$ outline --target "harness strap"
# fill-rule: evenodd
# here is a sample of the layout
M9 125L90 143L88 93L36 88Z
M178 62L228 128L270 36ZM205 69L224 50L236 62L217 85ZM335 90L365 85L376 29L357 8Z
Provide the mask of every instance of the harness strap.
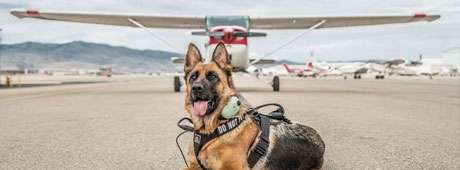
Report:
M250 168L253 168L255 165L259 160L261 158L266 155L269 145L269 143L270 121L269 117L260 114L256 116L256 121L258 118L259 125L262 131L261 136L260 134L259 140L256 146L253 151L252 150L248 158L248 163Z
M204 134L200 133L197 131L194 132L194 150L195 156L198 162L202 169L205 169L198 157L201 150L204 145L210 141L231 131L240 125L245 119L246 115L241 116L233 118L230 119L226 122L218 126L214 132L210 134Z
M201 168L206 170L202 163L198 157L201 150L204 145L210 141L231 131L240 125L245 119L245 115L241 116L230 119L225 123L221 124L213 133L209 134L202 134L197 131L194 132L194 151L197 161ZM260 114L256 113L252 115L254 115L255 119L259 126L262 132L260 136L259 135L259 140L257 144L254 148L249 155L248 160L247 160L250 168L253 168L260 158L266 155L269 146L270 118L267 116Z

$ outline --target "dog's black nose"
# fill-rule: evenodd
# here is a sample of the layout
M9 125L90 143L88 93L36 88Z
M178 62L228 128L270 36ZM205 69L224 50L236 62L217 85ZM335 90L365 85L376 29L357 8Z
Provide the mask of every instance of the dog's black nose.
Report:
M204 90L204 86L201 84L193 84L192 87L192 92L202 92Z

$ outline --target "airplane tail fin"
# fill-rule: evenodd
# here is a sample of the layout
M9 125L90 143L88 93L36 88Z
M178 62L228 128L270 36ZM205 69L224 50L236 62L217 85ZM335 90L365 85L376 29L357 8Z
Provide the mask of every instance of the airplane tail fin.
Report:
M284 68L290 73L293 71L289 68L288 64L283 64Z
M311 62L307 62L306 65L307 70L313 70L314 67L313 62L309 61Z

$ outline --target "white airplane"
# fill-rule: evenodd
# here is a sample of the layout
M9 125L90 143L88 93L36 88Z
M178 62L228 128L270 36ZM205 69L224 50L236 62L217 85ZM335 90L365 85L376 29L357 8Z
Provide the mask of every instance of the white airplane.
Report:
M398 64L392 65L389 67L389 72L392 74L396 74L406 76L411 76L422 75L431 77L437 75L450 75L451 69L452 71L452 66L451 64L447 64L442 61L441 58L424 58L417 61L407 61L401 60L403 61Z
M339 76L343 75L343 72L337 69L332 65L326 62L318 62L320 63L313 62L313 63L315 70L317 70L319 76L325 77L328 76Z
M386 69L385 65L381 64L374 63L356 62L341 62L333 63L323 62L321 63L317 63L315 67L322 71L322 76L344 76L344 80L348 78L348 76L352 76L355 79L362 79L361 75L364 74L373 73L377 73L375 77L377 79L384 79L385 69Z
M366 63L358 62L338 62L334 63L328 63L328 65L336 70L341 73L344 77L345 80L346 78L347 80L348 76L353 76L354 79L361 79L361 74L363 74L367 73L368 69L368 65Z
M406 23L420 21L433 21L441 17L438 15L429 15L422 13L417 13L413 15L395 15L373 16L315 16L293 17L264 17L242 16L163 16L157 15L98 13L96 12L73 12L45 11L18 9L11 10L11 14L19 18L33 18L47 20L51 20L108 25L138 27L155 34L146 28L188 29L200 29L203 31L195 31L190 34L195 35L208 36L209 40L205 48L209 51L213 51L216 45L219 41L223 41L226 45L231 55L231 62L235 72L246 72L248 67L252 65L267 62L263 57L254 60L250 60L248 46L248 37L264 37L267 33L255 32L250 31L254 29L306 29L307 32L314 29L342 27L399 23ZM278 91L280 87L279 76L274 76L271 84L274 91ZM174 77L174 91L180 91L181 84L179 76ZM289 44L304 34L301 34L288 42ZM209 61L212 53L208 51L207 61ZM287 44L280 46L281 49ZM168 45L167 41L162 40Z
M385 76L387 72L387 68L388 68L387 64L383 63L367 63L367 69L368 67L367 74L371 74L375 75L375 79L385 79Z

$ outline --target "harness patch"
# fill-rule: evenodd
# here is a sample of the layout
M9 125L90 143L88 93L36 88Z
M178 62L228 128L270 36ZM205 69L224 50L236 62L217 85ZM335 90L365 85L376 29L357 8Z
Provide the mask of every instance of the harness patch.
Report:
M217 128L213 133L209 134L202 134L196 131L194 133L194 149L197 160L202 169L206 169L205 168L198 157L202 147L207 143L212 140L227 133L236 128L245 120L246 114L239 117L235 117L231 119L219 126ZM251 152L248 158L248 163L251 168L257 163L259 159L265 155L268 149L269 143L269 139L270 119L266 116L259 114L255 114L255 119L262 130L262 133L259 138L261 139L257 144L255 149Z

